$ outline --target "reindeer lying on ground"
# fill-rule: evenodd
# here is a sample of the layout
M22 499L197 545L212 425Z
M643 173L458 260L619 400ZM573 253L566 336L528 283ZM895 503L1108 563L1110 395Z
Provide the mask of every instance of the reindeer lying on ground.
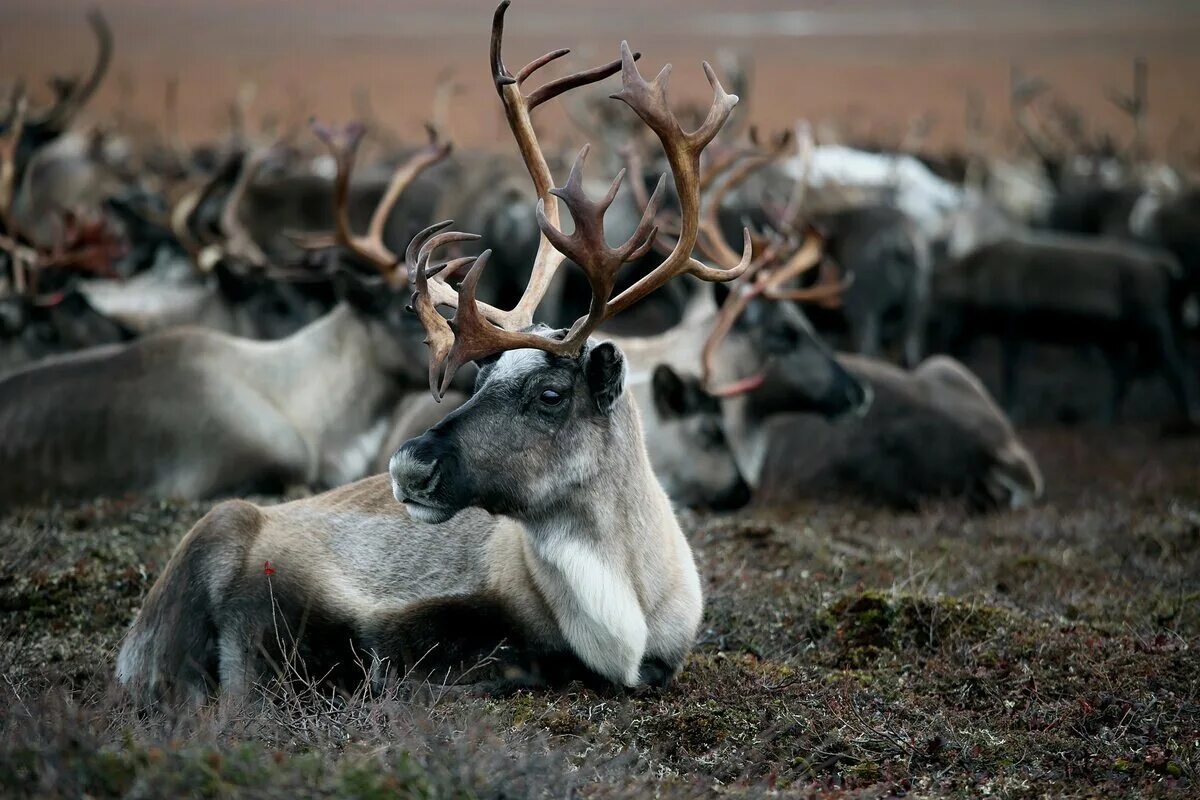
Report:
M513 77L499 56L506 0L496 10L492 39L492 72L512 130L539 190L539 223L544 235L526 293L510 312L477 301L475 292L489 253L433 267L430 252L464 235L446 231L411 245L415 309L429 339L429 386L440 398L460 367L474 360L481 365L475 396L429 431L399 448L390 465L392 501L387 479L378 477L314 498L267 509L233 502L215 508L186 536L152 590L123 644L117 667L118 679L149 695L168 688L203 698L215 677L227 692L240 695L262 672L264 652L271 656L271 621L281 615L302 635L301 648L316 675L335 664L351 665L354 651L370 655L372 681L380 684L412 667L470 664L492 652L533 682L581 676L620 686L665 683L676 672L692 645L702 612L701 588L690 548L650 467L636 406L626 390L626 360L618 347L589 337L606 320L682 273L712 281L735 278L750 264L749 250L734 270L720 270L691 259L697 225L699 158L736 103L705 65L715 95L709 116L698 130L684 133L666 104L667 69L647 84L624 43L621 62L563 78L526 95L520 86L535 70L566 51L539 58ZM616 271L651 245L656 196L633 237L615 249L605 244L603 218L619 183L598 203L581 193L582 152L565 186L553 190L528 111L564 91L608 76L620 68L624 87L618 93L664 144L680 198L682 232L672 253L653 273L613 298ZM568 257L588 275L594 298L590 312L566 332L530 327L533 314L557 267ZM575 223L570 236L559 229L557 198L565 202ZM474 262L457 294L444 277ZM437 312L438 305L456 308L453 325ZM258 565L268 560L276 577L267 582Z
M123 345L79 353L28 367L0 380L0 497L0 508L52 498L60 501L133 492L152 495L197 498L244 491L279 491L292 484L335 486L361 477L384 437L391 412L401 395L423 384L420 326L401 312L396 296L404 281L368 280L346 271L339 279L343 301L330 313L286 339L261 343L195 327L170 330ZM396 256L370 237L354 241L357 251L391 278ZM336 144L350 168L358 131ZM441 146L413 156L422 164L431 163L446 152Z
M1041 497L1044 483L1038 466L977 378L961 364L945 356L932 357L910 372L875 359L844 354L838 358L850 372L873 389L874 402L863 417L834 425L814 415L795 415L782 410L764 422L768 446L759 483L761 491L755 502L792 502L798 497L827 496L830 491L844 491L872 502L909 509L929 499L962 498L977 510L1025 507Z
M144 334L190 325L254 339L277 339L291 334L328 310L329 306L308 301L303 292L270 263L243 220L245 198L257 175L273 154L269 147L235 154L211 179L179 201L172 213L170 241L157 250L153 265L125 280L89 280L78 287L93 306L128 329ZM379 207L390 212L394 197Z

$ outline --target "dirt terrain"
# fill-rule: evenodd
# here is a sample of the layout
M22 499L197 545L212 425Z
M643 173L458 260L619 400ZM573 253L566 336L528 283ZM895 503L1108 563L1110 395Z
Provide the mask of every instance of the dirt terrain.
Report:
M518 0L510 16L507 60L515 65L554 47L574 47L574 64L615 58L622 37L647 53L648 64L675 63L673 89L681 100L707 93L698 62L728 51L749 58L754 78L747 108L752 120L771 129L791 125L797 117L834 122L844 134L898 143L913 118L929 112L934 119L927 147L962 146L966 92L979 91L985 99L987 121L997 139L1007 138L1009 72L1013 64L1049 80L1059 95L1079 107L1094 129L1127 138L1129 123L1104 97L1108 88L1128 89L1132 57L1150 56L1150 140L1160 152L1197 140L1200 7L1186 0L1090 0L1084 3L917 0L901 3L885 0L753 0L736 4L675 0L650 4L633 0L566 4L544 0ZM228 130L228 107L242 86L252 86L251 118L276 126L301 123L313 114L336 120L365 116L410 138L429 115L437 77L451 71L462 90L451 106L451 135L460 145L508 145L487 72L487 39L493 0L310 0L196 1L110 0L102 4L113 25L117 45L112 75L89 110L93 119L163 129L165 86L179 80L179 134L192 142ZM0 5L0 86L19 76L39 91L50 74L83 70L94 48L83 17L92 0L8 0ZM547 109L538 125L575 136L557 109Z
M1197 439L1164 440L1148 429L1037 429L1027 434L1049 480L1049 499L1037 509L975 518L946 505L904 515L857 505L816 502L722 516L682 515L705 581L707 612L698 647L673 685L663 691L600 693L580 687L487 699L440 686L406 685L388 698L336 697L278 682L261 688L272 699L262 708L144 715L130 708L110 686L112 661L124 628L179 538L208 506L129 500L41 510L0 519L0 778L7 794L44 797L293 796L421 797L620 796L653 792L663 797L776 793L786 796L1194 796L1200 776L1200 460Z

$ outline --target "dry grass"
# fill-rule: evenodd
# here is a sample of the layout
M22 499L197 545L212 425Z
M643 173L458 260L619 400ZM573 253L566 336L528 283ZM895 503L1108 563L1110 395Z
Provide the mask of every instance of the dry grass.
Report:
M1200 773L1200 450L1197 440L1162 441L1138 428L1113 432L1053 430L1028 435L1050 478L1051 498L1036 510L973 518L948 505L903 515L849 504L819 503L719 517L683 515L706 581L708 612L697 650L671 688L643 693L597 692L583 688L491 698L409 681L384 698L331 695L305 681L272 682L246 707L211 707L200 714L137 713L110 688L111 663L120 635L174 544L207 505L114 502L40 511L0 521L0 704L0 784L17 796L165 797L172 796L532 797L731 794L980 796L1193 795Z

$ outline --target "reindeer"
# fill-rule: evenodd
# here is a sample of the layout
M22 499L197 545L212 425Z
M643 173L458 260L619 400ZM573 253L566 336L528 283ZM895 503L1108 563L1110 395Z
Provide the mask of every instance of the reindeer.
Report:
M337 276L342 301L328 314L285 339L262 343L200 328L175 328L122 345L89 351L27 367L0 380L0 469L7 477L0 486L0 506L134 492L158 496L198 498L251 490L280 490L294 483L333 487L361 477L387 431L388 419L399 397L422 382L419 327L391 301L403 283L389 284L397 257L371 236L345 240L384 276L373 280L348 271ZM362 130L325 134L338 152L347 183ZM446 154L448 147L439 143L419 151L405 167L410 178Z
M793 502L800 496L827 496L832 491L843 491L871 502L909 509L931 499L961 498L977 510L1026 507L1043 496L1044 482L1036 462L978 379L965 366L946 356L931 357L912 371L901 370L880 360L845 354L838 359L849 372L871 387L875 400L864 416L835 426L815 415L778 414L765 423L769 445L760 479L759 503Z
M328 276L291 273L278 269L260 246L244 218L254 212L245 210L246 197L260 172L277 154L276 147L264 147L233 155L205 184L184 195L172 209L167 240L154 252L152 266L123 281L94 280L81 283L79 288L93 305L128 329L147 334L189 324L254 339L277 339L291 334L329 309L329 304L310 302L291 278L328 283ZM153 224L129 209L124 213L143 225ZM389 212L395 197L380 201L381 214Z
M101 85L111 63L113 47L113 37L105 17L97 9L88 13L87 20L97 40L97 57L90 73L85 77L54 76L49 83L55 97L53 105L43 111L30 113L24 121L15 154L15 160L18 167L16 175L18 183L32 154L64 134ZM24 91L17 91L17 100L7 119L0 126L0 134L9 133L14 126L16 107Z
M785 212L775 216L770 238L759 237L755 258L733 293L717 283L712 293L700 293L689 300L678 325L653 336L613 336L636 369L648 371L657 364L668 364L681 371L701 374L704 386L721 398L724 426L742 473L753 486L763 451L760 422L763 403L780 403L795 411L810 411L832 418L864 411L871 401L869 390L841 368L796 303L832 303L845 293L847 282L837 283L835 271L822 261L823 239L816 230L800 231L791 223L796 214ZM703 192L697 242L698 251L711 262L733 266L739 257L727 242L721 211L726 201L748 178L776 161L786 149L790 139L785 134L765 148L731 149L713 158L699 179ZM821 263L818 284L805 289L786 287ZM658 223L661 230L676 234L682 229L678 217L661 213ZM635 150L624 150L629 172L640 175L641 167ZM649 201L635 180L633 193L636 207L645 209ZM666 236L656 242L656 249L666 250Z
M1017 400L1017 363L1024 340L1100 347L1114 376L1108 417L1116 419L1134 367L1132 348L1157 367L1168 383L1184 418L1196 418L1198 412L1195 375L1183 356L1177 336L1185 289L1179 265L1168 252L1116 240L1015 230L985 204L966 208L952 240L951 261L936 273L933 288L942 343L949 353L961 352L972 339L989 335L999 337L1002 349L1003 402L1011 411Z
M477 301L476 289L490 253L432 265L432 252L465 236L436 226L410 243L408 263L415 289L411 302L430 343L428 382L435 397L443 397L462 365L480 363L476 393L462 407L394 453L387 478L378 477L307 500L266 509L238 502L219 505L188 533L148 596L120 651L118 679L148 697L170 690L203 699L214 677L228 694L241 694L261 673L273 618L313 620L297 646L319 675L331 664L353 664L350 649L369 655L373 685L411 670L474 662L490 652L533 682L555 682L578 676L616 687L666 683L691 649L702 614L701 586L691 551L649 462L636 405L625 388L627 363L618 346L590 338L599 325L682 273L711 281L734 279L751 263L749 248L733 271L715 268L690 258L697 231L699 156L726 120L736 100L704 65L714 95L710 113L698 129L685 133L666 104L667 68L647 83L624 42L620 61L560 79L526 94L521 84L564 50L537 59L513 75L500 57L506 0L495 11L491 42L492 73L508 122L539 192L538 218L543 237L525 295L508 311ZM605 244L603 219L621 180L598 202L582 193L583 148L564 187L554 188L531 123L529 111L573 87L590 83L621 70L623 89L614 95L632 108L664 145L681 202L682 231L672 252L656 270L614 298L615 271L651 246L659 190L632 237L616 248ZM558 267L568 258L586 273L594 295L589 312L566 331L531 326L535 309ZM468 263L471 268L457 293L445 279ZM573 234L559 227L560 198L574 219ZM268 583L258 571L268 561L276 577ZM439 307L455 308L452 323L438 312Z
M83 219L72 213L62 214L59 236L51 246L39 247L27 239L12 213L16 153L23 134L25 107L20 103L10 129L0 136L0 267L7 267L7 289L0 289L0 374L47 356L102 344L126 340L132 335L125 328L96 310L71 282L77 274L110 274L125 250L125 243L103 218Z

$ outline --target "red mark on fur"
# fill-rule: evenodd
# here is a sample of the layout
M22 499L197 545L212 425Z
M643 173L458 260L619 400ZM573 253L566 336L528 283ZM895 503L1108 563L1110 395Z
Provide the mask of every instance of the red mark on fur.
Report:
M264 562L264 566L263 571L266 576L270 576L275 574L276 570L271 566L271 562L269 560Z

